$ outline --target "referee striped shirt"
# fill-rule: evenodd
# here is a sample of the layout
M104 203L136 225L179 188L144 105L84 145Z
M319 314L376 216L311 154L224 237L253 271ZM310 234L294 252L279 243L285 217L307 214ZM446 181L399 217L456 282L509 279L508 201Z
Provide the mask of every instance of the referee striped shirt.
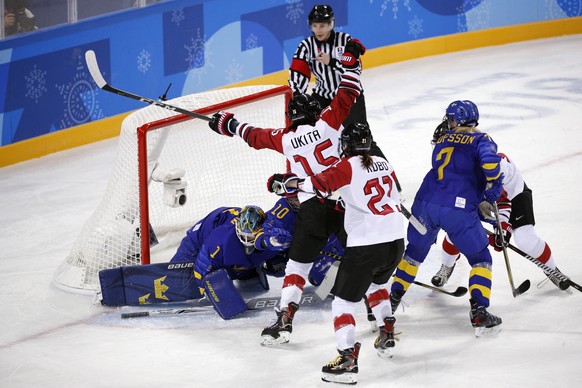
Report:
M314 93L327 99L331 100L335 95L340 82L343 69L339 59L343 53L345 45L352 38L349 34L342 32L338 32L332 31L330 37L324 42L320 42L312 35L302 41L299 45L294 55L289 71L289 85L294 93L306 93L311 76L315 75L315 82ZM329 66L316 61L318 54L323 52L330 55L330 61Z

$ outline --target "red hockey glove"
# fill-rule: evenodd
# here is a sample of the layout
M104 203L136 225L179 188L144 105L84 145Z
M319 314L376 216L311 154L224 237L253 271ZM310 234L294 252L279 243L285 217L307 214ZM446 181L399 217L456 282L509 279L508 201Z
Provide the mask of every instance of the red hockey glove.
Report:
M501 234L499 233L499 229L496 228L495 234L489 236L489 244L498 252L502 250L503 244L504 242L506 246L509 242L512 234L512 225L506 222L501 222Z

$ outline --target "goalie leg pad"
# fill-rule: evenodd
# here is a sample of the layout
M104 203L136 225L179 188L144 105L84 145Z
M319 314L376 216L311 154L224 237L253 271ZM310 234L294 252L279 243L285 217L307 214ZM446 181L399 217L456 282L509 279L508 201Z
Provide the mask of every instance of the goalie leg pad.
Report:
M205 293L207 297L213 305L218 314L224 319L229 319L240 313L244 312L248 309L247 305L234 285L226 270L223 268L212 272L205 276L203 279Z
M101 304L108 306L141 305L171 302L180 302L188 300L201 298L193 273L194 262L183 262L179 263L163 263L138 266L129 266L103 270L98 273L101 287L102 299Z

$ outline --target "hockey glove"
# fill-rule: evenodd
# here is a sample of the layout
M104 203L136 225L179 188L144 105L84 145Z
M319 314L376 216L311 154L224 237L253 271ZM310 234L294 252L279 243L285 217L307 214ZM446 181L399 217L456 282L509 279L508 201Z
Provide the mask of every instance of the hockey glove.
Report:
M259 236L258 241L260 245L258 249L264 250L267 249L273 251L282 251L290 247L291 240L292 236L291 233L284 229L280 228L266 228L261 236Z
M493 205L486 201L482 201L479 205L478 210L478 214L481 221L488 223L495 227L497 226L497 222L496 221L495 216L493 213Z
M340 61L344 69L348 69L353 70L358 69L360 65L359 57L365 50L364 46L357 40L353 39L347 43L341 56Z
M211 129L215 132L219 134L231 137L235 134L236 128L239 123L234 117L234 114L227 112L223 111L219 111L213 115L211 120L208 124Z
M351 39L346 45L344 49L344 52L346 52L350 53L357 59L366 52L366 49L364 45L357 39Z
M488 203L492 204L498 200L501 195L502 189L502 181L504 176L502 173L498 178L491 182L487 182L486 189L484 192L484 198Z
M512 233L512 228L511 224L501 221L501 232L497 227L495 234L489 236L489 243L494 249L494 250L499 252L503 249L503 245L508 246Z
M268 179L267 186L268 191L276 194L280 196L284 196L286 194L292 194L298 191L298 187L288 187L287 185L291 182L300 179L293 173L286 173L284 174L274 174Z

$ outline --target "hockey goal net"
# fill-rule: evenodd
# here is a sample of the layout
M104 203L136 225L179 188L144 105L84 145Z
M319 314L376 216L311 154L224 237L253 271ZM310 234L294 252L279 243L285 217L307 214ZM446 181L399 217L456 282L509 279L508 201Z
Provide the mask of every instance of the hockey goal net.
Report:
M250 203L268 210L277 199L266 190L266 180L272 173L285 170L285 158L272 150L254 150L238 137L229 138L216 134L210 130L206 121L155 106L148 106L132 113L122 123L117 155L107 189L99 206L86 223L67 257L55 274L54 283L57 287L74 292L92 292L99 289L98 272L104 269L117 267L169 261L188 228L219 206L243 206ZM285 127L286 106L291 94L289 87L262 85L218 90L180 97L166 103L208 116L219 110L227 110L234 113L239 121L262 127L275 128Z

